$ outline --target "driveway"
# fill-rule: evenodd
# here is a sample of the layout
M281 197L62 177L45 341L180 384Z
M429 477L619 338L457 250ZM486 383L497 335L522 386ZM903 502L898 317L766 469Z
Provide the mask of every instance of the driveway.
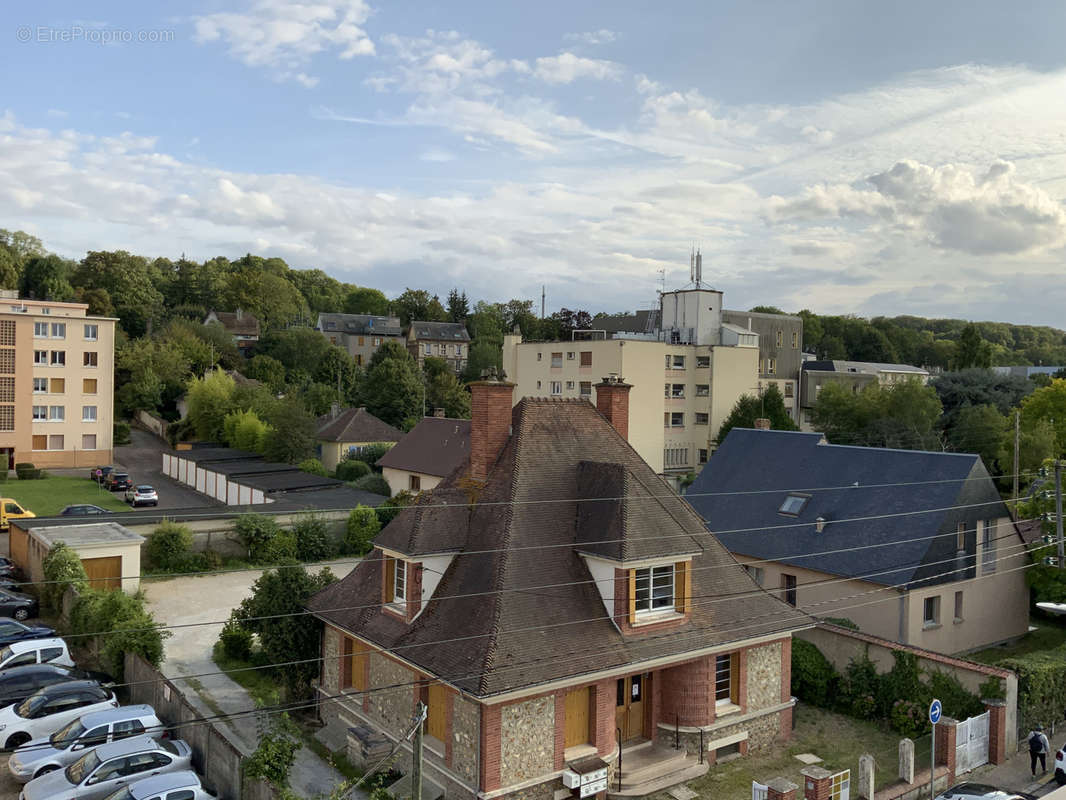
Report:
M116 466L120 466L128 472L135 483L148 483L155 487L159 495L159 509L183 509L222 505L220 502L198 492L193 489L162 474L162 452L169 449L168 445L153 434L137 429L131 429L131 444L115 448L114 455Z
M165 660L160 669L167 678L176 679L195 675L204 675L179 684L190 688L184 694L205 716L246 712L255 708L254 700L241 686L225 675L205 675L219 670L212 658L212 650L222 626L232 610L250 595L253 583L262 573L262 569L193 577L184 577L161 580L142 580L141 585L149 609L158 621L168 626L195 625L173 628L171 637L165 641ZM329 793L344 777L304 746L299 752L290 780L291 786L299 787L301 796L309 797ZM237 742L250 754L257 745L257 726L246 717L225 724ZM314 565L314 570L328 565L339 579L355 568L355 561Z

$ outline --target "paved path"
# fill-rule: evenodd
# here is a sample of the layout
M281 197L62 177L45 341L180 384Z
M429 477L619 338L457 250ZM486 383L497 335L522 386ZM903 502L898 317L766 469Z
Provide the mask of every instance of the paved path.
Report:
M241 601L250 595L252 584L262 573L262 569L222 574L141 582L148 607L158 621L167 625L196 625L172 630L173 636L165 641L166 657L161 669L165 676L172 679L219 671L212 658L212 650L221 629L221 624ZM255 708L255 703L245 689L224 674L203 676L183 683L193 689L185 694L204 715L246 712ZM299 751L290 780L292 788L304 797L327 792L344 780L343 776L305 747ZM227 724L247 754L256 747L257 725L248 717ZM353 561L328 564L335 574L341 579L356 565Z
M167 476L162 474L162 451L170 449L165 443L153 434L137 429L131 429L131 444L114 449L115 462L128 472L135 483L147 483L155 487L159 495L159 508L200 508L222 504Z

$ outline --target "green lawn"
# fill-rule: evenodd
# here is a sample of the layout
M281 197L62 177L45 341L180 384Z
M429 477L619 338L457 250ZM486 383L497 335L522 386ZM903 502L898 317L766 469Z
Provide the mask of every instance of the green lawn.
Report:
M1025 655L1035 652L1051 650L1066 644L1066 624L1059 620L1040 616L1035 616L1030 619L1030 626L1036 628L1009 645L993 647L966 655L968 659L992 665L1008 658Z
M112 493L97 486L94 482L89 480L86 472L86 477L50 477L39 480L22 480L12 479L0 485L0 496L12 498L25 508L39 516L57 515L66 505L77 504L91 504L115 511L129 511L129 506L122 500L123 492Z

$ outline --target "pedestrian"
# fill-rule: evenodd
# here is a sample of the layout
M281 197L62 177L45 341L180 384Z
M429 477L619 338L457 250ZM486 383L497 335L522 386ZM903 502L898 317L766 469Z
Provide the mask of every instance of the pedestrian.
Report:
M1042 725L1037 724L1033 728L1028 738L1032 775L1036 777L1036 767L1038 758L1041 766L1042 774L1047 773L1046 759L1050 748L1050 744L1047 736L1043 733L1043 729Z

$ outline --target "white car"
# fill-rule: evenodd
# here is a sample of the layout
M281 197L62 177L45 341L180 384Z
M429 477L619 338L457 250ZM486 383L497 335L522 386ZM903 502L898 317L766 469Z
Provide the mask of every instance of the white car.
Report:
M0 669L4 669L31 664L46 663L73 668L75 665L65 641L57 637L16 641L0 648Z
M1066 744L1056 749L1054 763L1054 773L1057 783L1061 786L1066 784Z
M149 777L138 781L107 796L106 800L215 800L214 796L204 790L197 774L190 769Z
M118 702L114 694L94 681L82 680L54 684L39 690L21 703L0 709L0 740L6 750L15 749L33 740L45 738L85 714L117 707Z
M151 706L142 704L121 707L86 714L74 720L47 738L31 741L17 749L8 762L8 769L17 782L25 783L48 772L63 768L77 760L88 750L108 742L147 734L155 738L166 738L168 731Z
M158 506L158 495L156 490L151 485L135 485L126 490L125 495L125 501L135 507L142 505Z

